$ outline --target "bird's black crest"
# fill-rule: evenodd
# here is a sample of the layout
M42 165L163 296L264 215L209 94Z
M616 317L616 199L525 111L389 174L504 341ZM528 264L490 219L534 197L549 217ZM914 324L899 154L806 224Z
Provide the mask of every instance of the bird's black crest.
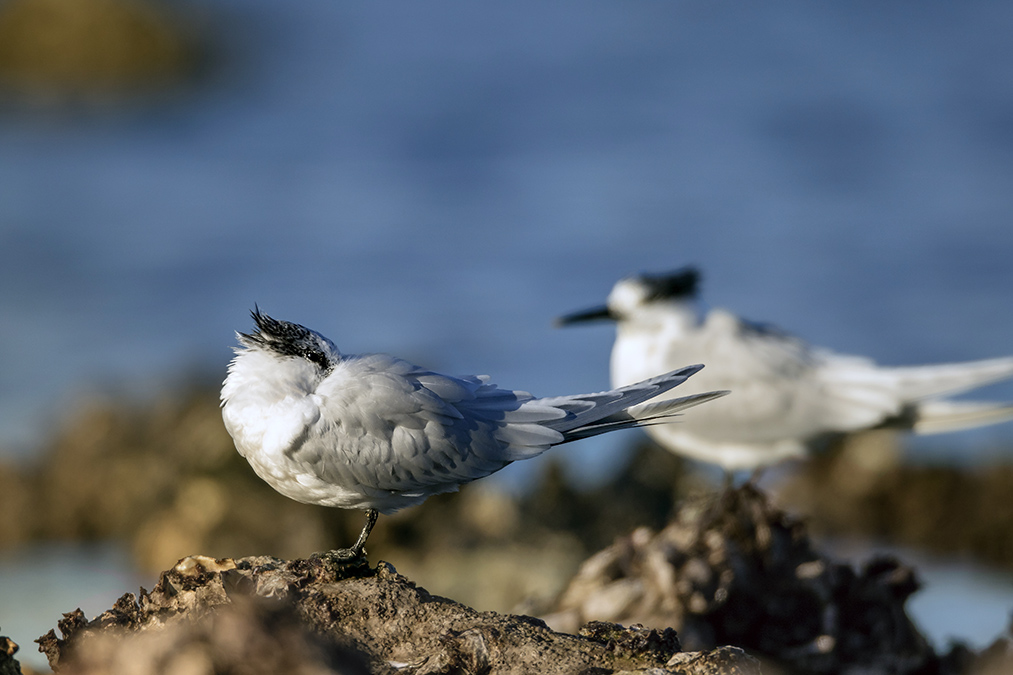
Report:
M262 313L256 305L251 315L257 327L257 331L250 333L241 333L241 338L248 342L271 350L279 354L304 358L326 370L333 364L322 348L322 342L326 340L317 333L299 324L274 319Z
M694 296L697 294L701 274L697 268L688 266L667 274L652 275L644 274L639 277L649 290L648 300L675 299Z

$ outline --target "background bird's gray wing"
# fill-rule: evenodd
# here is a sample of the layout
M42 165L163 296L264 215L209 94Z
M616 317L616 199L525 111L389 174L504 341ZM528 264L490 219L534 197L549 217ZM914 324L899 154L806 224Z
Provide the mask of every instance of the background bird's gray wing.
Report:
M679 431L693 434L718 442L764 442L794 437L805 437L812 433L832 411L826 409L826 385L818 376L822 358L801 339L767 325L760 325L744 321L727 311L716 309L709 313L705 322L696 330L666 345L665 363L670 364L700 362L708 365L678 392L683 395L711 390L731 390L732 396L701 407L678 422Z

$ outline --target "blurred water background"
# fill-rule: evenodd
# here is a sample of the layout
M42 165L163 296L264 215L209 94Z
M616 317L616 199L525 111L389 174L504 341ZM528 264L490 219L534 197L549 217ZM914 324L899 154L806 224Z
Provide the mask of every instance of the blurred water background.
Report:
M321 330L345 352L386 351L449 373L488 373L502 385L550 396L605 387L611 329L553 330L552 317L601 302L616 279L628 273L700 265L709 302L781 326L817 344L899 365L1013 354L1013 6L992 0L945 3L516 2L507 4L228 0L206 0L198 5L174 5L211 46L204 75L171 97L51 106L11 99L0 105L0 442L3 454L28 461L42 440L88 397L107 394L147 396L190 377L223 378L235 329L248 330L251 307ZM911 457L954 463L1010 460L1013 424L908 442ZM556 450L579 481L596 482L621 460L631 436L616 434ZM541 465L530 461L504 470L498 480L520 490ZM1006 576L988 585L987 594L1013 608L1013 585ZM1013 383L978 394L1013 401Z

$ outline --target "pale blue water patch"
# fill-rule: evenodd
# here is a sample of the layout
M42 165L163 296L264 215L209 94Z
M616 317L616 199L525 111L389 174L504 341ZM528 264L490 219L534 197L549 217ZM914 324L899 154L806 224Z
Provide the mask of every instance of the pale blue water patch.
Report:
M875 554L892 555L902 562L915 568L921 587L906 603L907 613L938 651L946 651L951 642L961 641L975 649L983 649L1008 632L1013 624L1013 573L984 566L973 561L951 556L938 556L910 549L858 540L833 540L819 543L824 552L840 560L849 560L858 566Z
M916 567L925 585L908 603L910 614L939 650L944 650L951 641L963 641L977 649L982 649L1000 637L1010 635L1009 630L1013 623L1013 575L988 569L971 561L950 561L913 556L910 560Z
M500 6L445 0L418 6L383 1L353 7L320 0L290 2L207 0L200 8L224 55L210 79L175 101L116 110L38 112L0 106L0 447L29 453L65 411L72 394L111 384L152 389L197 363L223 376L234 330L248 328L251 305L323 331L345 351L388 351L452 373L489 373L501 384L549 396L604 388L611 332L604 328L552 330L553 316L601 302L618 276L699 263L709 302L786 328L816 343L898 364L992 357L1012 352L1013 240L1013 7L988 0L919 8L784 1L745 7L719 3L515 3ZM984 439L969 434L946 437L963 457L978 447L1013 446L1013 424ZM629 437L558 450L581 466L608 466L583 454L621 452ZM989 398L1013 400L1013 384L989 390Z
M106 610L124 593L132 592L136 595L143 584L149 591L157 580L136 571L126 551L120 547L106 543L86 545L60 544L40 544L0 554L0 633L13 639L21 648L15 657L22 663L37 669L48 670L48 662L33 641L51 630L55 630L62 614L80 608L89 620Z

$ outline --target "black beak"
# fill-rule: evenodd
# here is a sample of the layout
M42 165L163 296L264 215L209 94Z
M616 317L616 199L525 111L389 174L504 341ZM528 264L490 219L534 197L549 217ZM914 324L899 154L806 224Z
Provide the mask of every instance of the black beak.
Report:
M562 327L573 324L593 321L608 320L615 321L619 318L611 312L607 306L603 306L558 317L554 321L555 327Z

